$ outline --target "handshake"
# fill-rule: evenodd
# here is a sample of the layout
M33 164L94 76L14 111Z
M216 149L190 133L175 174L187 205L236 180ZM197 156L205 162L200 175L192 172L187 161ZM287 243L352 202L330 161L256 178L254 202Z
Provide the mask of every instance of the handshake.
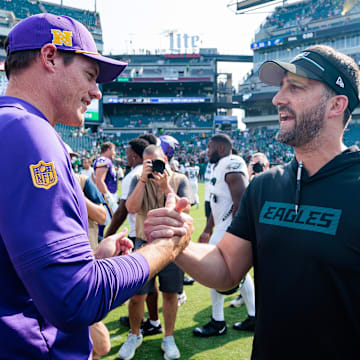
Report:
M158 239L171 238L174 242L175 257L189 245L193 231L193 218L189 215L182 212L188 206L188 200L185 198L180 198L176 204L175 193L169 193L167 197L166 203L164 208L160 208L149 211L146 219L144 223L144 228L146 239L149 243Z

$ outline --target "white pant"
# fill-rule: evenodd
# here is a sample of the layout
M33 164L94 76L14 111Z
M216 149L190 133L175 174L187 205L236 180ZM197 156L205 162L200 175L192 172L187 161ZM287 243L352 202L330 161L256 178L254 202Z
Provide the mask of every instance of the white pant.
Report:
M251 316L255 316L255 295L254 284L250 274L247 274L243 283L240 288L240 292L243 298L249 315ZM210 289L211 298L212 304L212 317L217 321L224 321L224 302L225 296L219 293L214 289ZM215 245L221 240L225 233L226 229L222 227L217 229L216 226L209 241L210 244Z
M194 195L194 199L196 204L199 204L198 187L198 183L196 182L190 182L191 187Z

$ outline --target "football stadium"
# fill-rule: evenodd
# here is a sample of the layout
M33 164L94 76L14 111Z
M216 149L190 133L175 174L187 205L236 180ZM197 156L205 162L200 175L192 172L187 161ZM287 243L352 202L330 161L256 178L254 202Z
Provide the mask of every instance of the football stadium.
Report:
M231 138L233 147L248 165L255 153L266 154L270 168L290 163L294 158L294 148L276 140L279 129L279 108L272 101L279 90L279 86L267 85L261 81L261 66L266 61L292 62L299 53L310 46L327 45L349 56L360 66L360 2L353 0L307 0L292 2L268 0L263 1L243 0L233 4L236 13L243 14L254 9L274 6L254 35L254 41L248 44L253 55L224 55L215 48L199 48L197 52L162 51L103 55L128 63L126 69L113 81L99 85L103 98L93 100L86 110L84 123L80 128L57 123L55 129L62 139L71 149L71 165L75 173L82 173L84 159L90 160L91 166L101 156L104 144L115 144L115 154L112 160L117 179L117 203L121 205L122 180L134 167L127 160L129 141L150 133L160 139L167 135L175 139L171 163L175 164L175 170L189 177L189 168L193 166L198 183L199 202L189 210L194 222L192 241L198 242L207 223L204 207L206 196L205 191L206 169L209 162L207 151L210 139L217 134L226 134ZM236 303L239 297L238 287L233 291L227 292L223 301L227 330L225 336L194 336L193 329L208 323L212 307L209 289L196 281L192 283L191 278L179 300L174 335L182 359L205 360L235 359L247 360L251 358L254 332L252 328L237 331L232 324L245 321L249 315L244 302ZM0 92L3 96L9 84L4 70L4 62L7 55L3 45L11 29L22 20L37 14L47 13L69 16L86 26L93 37L99 54L103 54L102 13L36 0L0 0ZM125 324L128 313L128 301L109 312L103 322L109 332L111 347L104 352L102 359L116 359L129 333L129 325ZM159 331L150 336L144 336L141 347L124 359L158 359L164 356L161 350L163 334ZM354 109L344 133L344 145L360 145L360 105ZM219 71L219 63L251 63L251 69L238 84L233 81L232 73ZM322 222L328 221L327 215L316 209L308 216L309 227L317 215ZM159 318L164 329L163 299L159 294ZM308 313L309 335L314 333L312 318L318 314ZM286 330L275 327L279 345ZM307 306L312 294L302 294ZM348 243L350 247L359 253L359 245ZM130 225L126 219L117 232ZM347 359L337 352L332 359ZM277 292L277 287L268 285L267 290ZM324 209L320 202L313 208ZM253 359L276 359L258 356ZM288 359L299 359L290 353ZM337 288L343 287L338 278ZM145 319L149 316L145 305ZM315 359L308 348L310 359ZM359 352L351 358L360 358ZM190 43L195 39L183 38ZM244 117L239 118L239 109ZM335 330L342 333L343 327ZM253 268L249 273L254 277ZM302 303L290 305L298 307Z

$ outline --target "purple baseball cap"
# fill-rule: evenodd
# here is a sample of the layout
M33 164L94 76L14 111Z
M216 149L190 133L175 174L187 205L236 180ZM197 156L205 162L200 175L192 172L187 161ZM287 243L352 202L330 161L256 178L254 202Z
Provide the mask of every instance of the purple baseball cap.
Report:
M73 52L87 57L96 60L99 66L99 74L97 78L97 83L104 83L109 82L118 77L128 64L123 62L103 56L98 52L93 38L91 34L84 25L70 17L51 14L49 13L43 13L37 15L31 16L19 22L10 32L8 37L9 43L7 50L7 55L17 51L36 49L40 49L45 45L50 43L55 45L58 49Z

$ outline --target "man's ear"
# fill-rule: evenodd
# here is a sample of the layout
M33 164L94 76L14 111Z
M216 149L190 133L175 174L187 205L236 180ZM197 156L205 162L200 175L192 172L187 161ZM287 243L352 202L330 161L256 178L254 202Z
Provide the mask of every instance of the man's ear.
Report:
M40 55L41 62L45 68L49 71L53 72L56 64L56 62L59 57L56 46L52 44L46 44L41 48Z
M344 113L348 105L348 100L347 96L343 95L336 95L329 99L330 103L329 119L330 118L332 118L340 116Z

